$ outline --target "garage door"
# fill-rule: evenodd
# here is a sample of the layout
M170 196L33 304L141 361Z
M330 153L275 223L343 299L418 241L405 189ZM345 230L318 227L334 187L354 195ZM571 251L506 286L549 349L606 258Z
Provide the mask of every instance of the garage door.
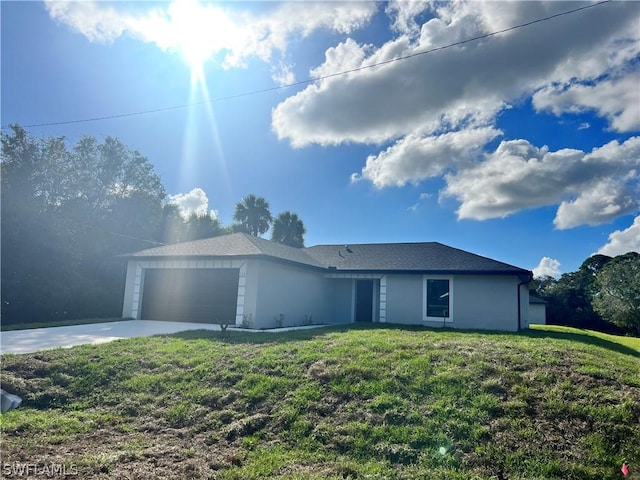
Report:
M157 320L214 323L220 321L235 324L239 269L146 269L144 275L144 280L141 319Z

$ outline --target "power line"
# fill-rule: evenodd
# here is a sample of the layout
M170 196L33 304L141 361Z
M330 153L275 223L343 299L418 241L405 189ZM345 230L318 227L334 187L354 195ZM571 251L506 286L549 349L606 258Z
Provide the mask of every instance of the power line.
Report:
M283 85L265 88L222 97L218 97L208 101L203 101L154 109L126 113L63 121L26 125L22 125L23 128L29 128L65 125L91 122L157 113L186 108L212 103L230 100L280 90L287 88L308 84L323 80L373 68L425 55L506 33L515 30L551 20L603 5L611 2L611 0L605 0L600 2L580 7L520 24L500 30L477 36L446 45L372 64L321 76L316 78L310 78ZM1 129L8 129L10 126L2 126Z

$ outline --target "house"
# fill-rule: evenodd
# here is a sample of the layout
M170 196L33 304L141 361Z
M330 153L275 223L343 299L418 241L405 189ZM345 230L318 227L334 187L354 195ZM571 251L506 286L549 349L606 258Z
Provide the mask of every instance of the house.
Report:
M125 256L128 262L122 317L213 323L220 322L262 328L310 323L341 324L356 322L400 323L453 328L516 331L529 325L529 291L527 285L533 276L530 271L434 242L338 245L322 245L298 249L241 233L147 249Z

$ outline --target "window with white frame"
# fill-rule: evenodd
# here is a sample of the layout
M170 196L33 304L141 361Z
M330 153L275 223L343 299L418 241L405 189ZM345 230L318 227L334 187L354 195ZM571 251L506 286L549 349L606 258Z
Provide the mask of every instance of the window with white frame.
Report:
M425 277L424 282L424 321L452 322L452 313L451 309L452 301L452 282L450 278L446 277Z

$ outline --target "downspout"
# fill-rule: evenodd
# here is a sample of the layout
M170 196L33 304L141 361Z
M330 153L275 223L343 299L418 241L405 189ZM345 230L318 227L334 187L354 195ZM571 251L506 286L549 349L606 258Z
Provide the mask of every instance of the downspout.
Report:
M523 285L529 284L533 279L533 275L531 271L530 273L529 271L527 280L520 282L517 286L517 297L518 319L518 331L522 330L521 329L521 298L520 287Z

